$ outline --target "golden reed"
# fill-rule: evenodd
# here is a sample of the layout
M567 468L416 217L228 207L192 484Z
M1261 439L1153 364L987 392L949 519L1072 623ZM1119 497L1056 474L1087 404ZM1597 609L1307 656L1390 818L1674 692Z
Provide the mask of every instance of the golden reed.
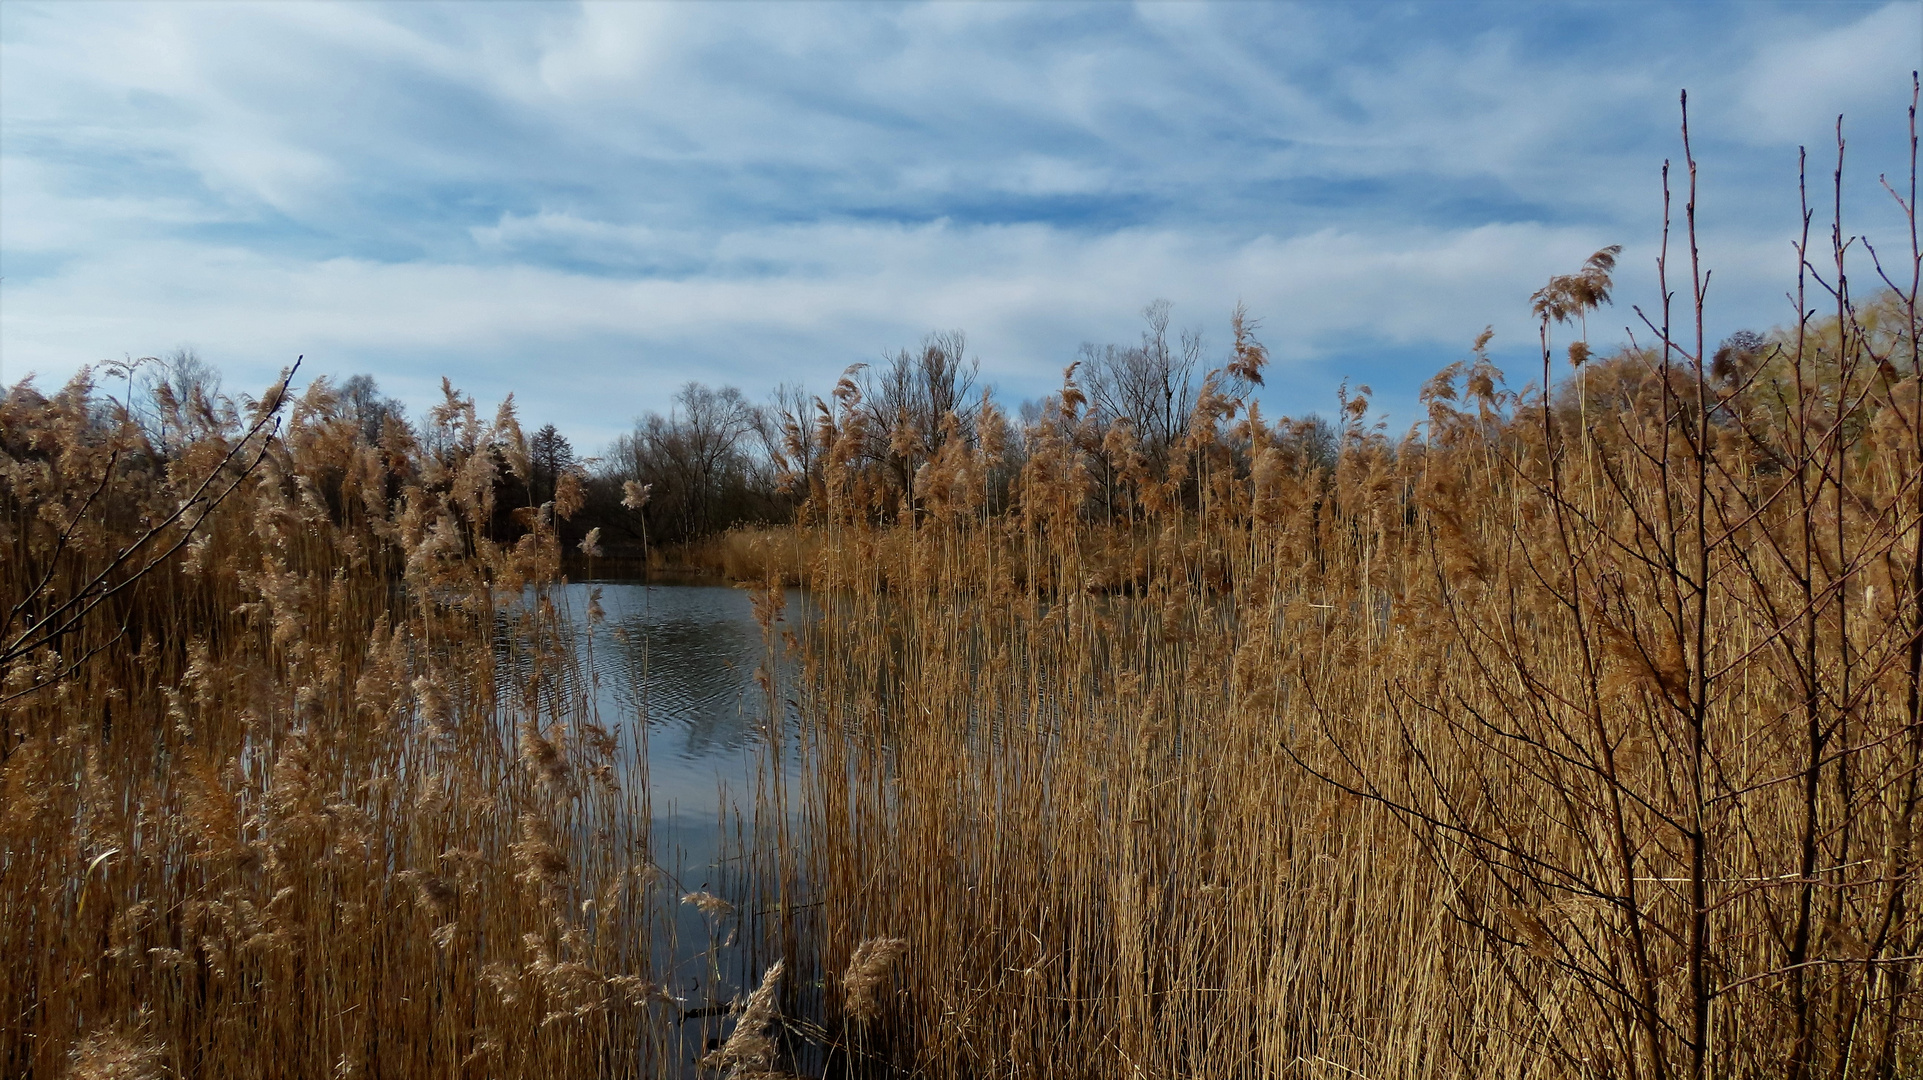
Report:
M1923 1070L1923 920L1917 916L1923 771L1923 367L1919 369L1914 185L1899 193L1911 234L1860 263L1804 231L1793 295L1805 317L1781 330L1708 345L1695 227L1695 166L1686 153L1659 265L1665 297L1614 351L1563 338L1611 300L1613 247L1536 294L1542 369L1530 388L1508 390L1481 342L1424 389L1425 423L1399 440L1368 424L1367 393L1345 400L1332 454L1319 452L1312 425L1265 422L1251 396L1266 355L1239 318L1232 362L1205 383L1179 440L1152 446L1131 419L1094 409L1074 367L1036 421L1017 433L989 402L937 441L896 428L889 469L864 452L874 423L852 378L819 408L805 539L760 538L775 569L805 550L810 614L795 620L801 668L779 692L801 704L804 755L792 888L812 891L783 921L799 1012L818 1018L829 1075L1085 1077L1900 1077ZM1878 273L1860 294L1848 271Z

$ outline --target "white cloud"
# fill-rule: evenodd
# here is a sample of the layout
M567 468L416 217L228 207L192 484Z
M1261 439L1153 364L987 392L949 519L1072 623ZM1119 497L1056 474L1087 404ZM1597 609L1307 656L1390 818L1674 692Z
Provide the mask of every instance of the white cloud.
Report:
M1909 74L1923 64L1923 5L1910 0L1897 0L1847 25L1823 32L1787 35L1762 47L1747 72L1743 100L1758 135L1764 139L1820 145L1833 136L1836 117L1870 110L1893 111L1907 103L1910 87Z
M1915 47L1914 4L1895 4L1850 23L1834 14L1692 7L1570 10L1645 43L1630 61L1615 45L1505 10L1479 27L1418 9L1169 5L689 6L31 5L0 5L0 239L8 264L0 298L0 378L33 368L59 378L82 361L194 342L247 385L304 351L324 370L367 371L425 394L443 369L486 397L511 391L585 430L611 430L691 376L758 388L800 376L824 386L841 367L945 327L966 328L992 374L1019 395L1049 385L1081 339L1129 340L1140 304L1161 295L1217 335L1237 297L1263 315L1278 359L1303 377L1277 394L1329 381L1329 357L1398 347L1452 358L1486 321L1520 343L1527 293L1606 242L1630 242L1621 296L1649 293L1647 243L1658 225L1657 165L1673 152L1676 87L1699 102L1713 259L1725 252L1730 319L1773 322L1780 238L1793 220L1782 141L1810 109L1879 107L1892 58Z
M148 243L100 256L55 278L9 286L2 316L11 375L30 367L57 378L84 360L160 350L187 339L247 381L261 381L298 352L315 357L315 371L405 371L425 386L451 362L458 382L491 397L520 388L525 399L563 355L583 373L614 370L628 355L655 388L616 401L586 393L568 404L585 424L605 429L662 400L686 376L740 382L752 389L803 373L821 383L847 362L874 357L933 328L965 327L992 376L1022 394L1046 386L1083 338L1130 339L1140 304L1159 295L1176 300L1178 321L1200 323L1220 342L1228 308L1240 297L1267 319L1280 361L1305 364L1323 342L1343 339L1456 347L1490 319L1515 321L1527 293L1547 273L1568 268L1599 243L1587 232L1517 225L1415 235L1325 231L1294 238L1221 236L1149 228L1086 236L1042 226L960 227L941 223L917 227L841 224L787 227L731 234L716 247L719 262L755 261L777 269L757 276L698 276L676 280L602 277L534 267L275 259L240 250Z
M569 26L552 31L536 63L541 84L559 100L604 98L632 93L646 86L673 54L675 26L683 21L673 6L663 4L597 3L583 5Z

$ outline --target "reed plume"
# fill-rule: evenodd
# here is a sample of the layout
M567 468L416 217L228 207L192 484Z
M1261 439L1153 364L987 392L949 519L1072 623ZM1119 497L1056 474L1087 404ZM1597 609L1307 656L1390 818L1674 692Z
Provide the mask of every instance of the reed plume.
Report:
M889 975L892 965L907 952L907 942L900 938L872 938L862 942L857 948L842 979L845 1012L851 1019L868 1020L878 1016L882 1005L880 992Z
M759 985L752 991L734 1014L736 1026L722 1046L702 1059L703 1068L722 1070L733 1080L770 1080L781 1075L774 1068L779 1048L770 1030L779 1021L780 1015L776 994L786 963L778 961L766 969Z

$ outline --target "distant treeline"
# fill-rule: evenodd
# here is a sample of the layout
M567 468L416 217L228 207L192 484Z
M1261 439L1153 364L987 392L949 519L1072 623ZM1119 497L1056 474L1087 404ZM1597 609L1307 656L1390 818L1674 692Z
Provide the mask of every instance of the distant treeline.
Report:
M980 378L978 359L969 355L965 333L955 330L928 334L916 348L903 348L873 364L852 364L826 395L794 383L780 385L759 402L734 387L688 382L676 392L666 413L647 413L598 458L583 458L549 425L529 438L533 472L525 495L534 506L552 498L560 477L574 473L583 485L584 503L566 531L582 538L598 528L596 548L605 555L635 557L652 550L692 542L736 526L808 522L829 469L860 478L862 499L876 522L925 513L918 478L951 442L978 446L984 422L994 430L1000 464L988 478L990 507L1006 508L1010 484L1029 460L1032 439L1060 427L1061 395L1020 403L1013 423ZM1099 493L1089 511L1106 516L1114 513L1126 466L1096 432L1120 423L1135 433L1135 449L1159 470L1186 436L1206 378L1202 333L1192 329L1171 335L1169 302L1158 300L1143 309L1144 327L1137 344L1084 344L1070 366L1070 379L1085 399L1083 438ZM1335 429L1318 417L1295 425L1295 437L1317 460L1334 464ZM1233 324L1238 350L1256 349L1252 322L1238 311Z
M1200 329L1171 331L1171 304L1159 299L1142 309L1143 328L1136 344L1084 344L1066 368L1060 390L1006 412L983 382L962 330L937 332L872 364L852 364L825 396L789 382L756 402L736 387L687 382L673 394L666 412L647 412L598 456L583 455L551 422L525 432L509 402L489 429L492 490L484 532L493 542L512 544L540 522L550 522L568 554L675 563L688 546L735 527L802 524L855 511L876 525L926 517L945 449L992 452L978 500L991 515L1009 510L1011 487L1042 446L1069 448L1089 492L1080 513L1088 521L1115 522L1158 500L1195 508L1206 492L1190 464L1202 438L1235 474L1248 475L1263 452L1333 474L1343 443L1365 433L1371 388L1342 386L1331 422L1319 415L1262 422L1254 399L1268 355L1254 319L1239 305L1231 315L1227 354L1210 363ZM97 372L102 427L119 424L118 400L161 463L205 435L231 426L249 402L224 395L220 371L189 349L163 356L112 362ZM444 379L444 401L414 417L371 376L360 374L339 381L315 380L301 407L328 409L393 462L429 460L455 452L445 444L475 404ZM1575 372L1558 382L1551 400L1575 422L1628 409L1654 360L1631 346L1593 356L1582 345ZM1715 351L1711 380L1765 398L1788 378L1765 361L1784 354L1793 327L1769 332L1737 331ZM1470 396L1509 400L1486 350L1487 333L1445 377L1468 377ZM1867 334L1902 337L1899 295L1887 290L1861 307ZM1420 445L1428 435L1418 426L1398 442L1402 449ZM1232 405L1250 415L1232 425ZM1441 380L1422 394L1427 407Z
M1197 479L1170 468L1199 424L1214 432L1219 403L1251 401L1267 357L1254 320L1239 306L1230 321L1231 346L1221 366L1208 365L1201 330L1171 331L1171 304L1159 299L1143 308L1144 327L1136 344L1084 344L1065 372L1061 390L1006 413L982 381L962 331L936 332L874 364L852 364L826 396L789 382L754 401L737 387L688 382L675 392L666 412L647 412L598 456L583 455L551 422L525 433L510 411L495 426L491 538L510 543L527 532L534 518L549 515L568 551L636 560L743 525L805 524L820 514L824 481L831 470L876 524L926 514L928 469L950 444L978 451L986 437L999 463L982 478L986 509L1000 513L1039 439L1071 445L1088 480L1087 518L1112 521L1140 502L1142 478L1156 477L1157 497L1193 504L1201 495ZM103 391L122 400L158 459L231 421L238 406L223 394L220 371L189 349L164 356L108 363L98 374ZM444 451L448 418L474 404L445 382L446 400L419 418L383 391L373 375L361 374L315 388L370 446L387 446L394 460ZM1268 424L1266 439L1289 458L1333 471L1345 432L1354 435L1369 412L1370 388L1345 386L1335 404L1336 424L1316 414ZM1555 392L1560 409L1621 408L1648 359L1628 350L1596 358ZM1742 366L1772 353L1772 336L1747 330L1731 335L1717 352L1716 378L1748 377ZM1492 376L1484 335L1471 361L1450 370ZM1252 466L1251 447L1223 446L1244 470ZM1865 305L1872 322L1893 299Z
M758 402L736 387L688 382L675 392L666 412L648 412L599 456L584 455L550 422L523 434L518 423L497 426L493 538L508 543L528 530L527 512L558 511L560 536L574 550L587 541L601 555L638 558L739 526L806 522L810 493L820 489L832 447L838 471L862 477L863 495L879 522L920 511L915 478L954 439L976 444L985 417L996 428L1003 466L993 472L990 505L1005 508L1009 484L1029 459L1031 438L1061 428L1062 395L1021 402L1012 423L979 377L979 360L969 355L963 331L936 332L874 364L852 364L825 397L795 383L782 384ZM1196 329L1170 333L1170 303L1160 299L1143 308L1144 326L1138 344L1084 344L1068 369L1097 494L1090 512L1113 515L1127 466L1103 432L1119 424L1132 431L1132 450L1159 474L1187 434L1205 381L1203 333ZM159 459L230 420L237 406L224 395L220 370L184 347L164 356L109 362L97 373L108 400L120 399ZM434 455L442 425L414 416L366 373L318 387L369 446L387 444L400 457L407 443ZM1337 432L1318 416L1293 424L1291 437L1314 459L1333 466ZM1237 356L1262 349L1252 336L1254 323L1238 310L1233 319ZM437 412L474 407L449 383ZM1242 380L1216 391L1247 391L1254 383Z

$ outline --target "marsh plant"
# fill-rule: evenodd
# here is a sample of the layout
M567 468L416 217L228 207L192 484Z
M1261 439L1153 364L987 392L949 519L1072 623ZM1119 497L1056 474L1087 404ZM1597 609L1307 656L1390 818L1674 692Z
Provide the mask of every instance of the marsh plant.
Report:
M1219 369L1153 305L1141 346L1087 349L1051 397L1013 418L973 385L960 336L939 336L811 402L789 387L771 412L696 390L627 451L654 464L584 480L547 435L532 454L510 407L487 422L455 391L417 425L322 384L232 403L181 379L143 413L84 376L49 396L23 384L0 403L0 722L0 1069L10 1076L656 1076L694 1065L726 1076L1899 1078L1923 1070L1918 869L1923 843L1923 429L1914 107L1901 250L1847 233L1840 128L1827 237L1807 194L1786 326L1711 342L1689 135L1671 172L1653 303L1618 299L1611 246L1534 295L1541 366L1513 390L1481 340L1423 389L1424 420L1399 439L1372 422L1368 388L1344 393L1333 420L1268 420L1255 401L1269 359L1256 321L1238 308ZM719 523L716 478L746 473L724 450L751 428L766 439L796 521L715 540L713 560L751 585L770 660L758 677L768 722L752 819L736 821L728 896L667 881L647 851L646 763L597 717L572 636L544 592L567 551L600 552L602 528L556 532L593 497L655 529ZM679 904L707 922L710 944L761 958L736 1001L688 1008L654 971L659 912ZM724 1011L730 1018L696 1054L682 1051L675 1024ZM1605 310L1630 327L1619 345L1590 343Z
M525 529L510 543L487 533L502 472L528 473L524 442L511 407L487 421L453 389L416 431L392 417L373 428L323 380L295 399L283 379L258 401L165 397L165 446L124 402L84 374L51 395L16 385L0 405L0 585L6 619L0 639L0 915L0 1073L18 1077L640 1075L654 1068L667 1000L650 977L650 890L659 887L646 850L645 776L602 725L568 673L575 654L541 588L558 570L554 504L519 509Z
M987 401L938 430L896 430L897 454L921 461L908 480L869 452L872 419L852 378L818 409L809 526L793 543L820 614L801 625L807 790L796 857L816 903L792 916L797 1009L824 1018L830 1075L1431 1077L1898 1077L1923 1069L1917 876L1923 756L1923 371L1919 366L1914 178L1891 191L1910 224L1899 254L1852 238L1841 216L1841 138L1829 236L1804 223L1792 280L1797 319L1772 333L1705 339L1707 273L1696 249L1696 172L1685 125L1652 304L1623 310L1629 341L1597 349L1585 333L1614 302L1612 247L1535 294L1542 367L1513 391L1480 342L1424 389L1425 423L1399 440L1370 423L1366 388L1345 399L1335 428L1265 420L1250 394L1267 360L1250 319L1237 317L1229 362L1201 382L1183 424L1096 405L1078 367L1020 430Z

